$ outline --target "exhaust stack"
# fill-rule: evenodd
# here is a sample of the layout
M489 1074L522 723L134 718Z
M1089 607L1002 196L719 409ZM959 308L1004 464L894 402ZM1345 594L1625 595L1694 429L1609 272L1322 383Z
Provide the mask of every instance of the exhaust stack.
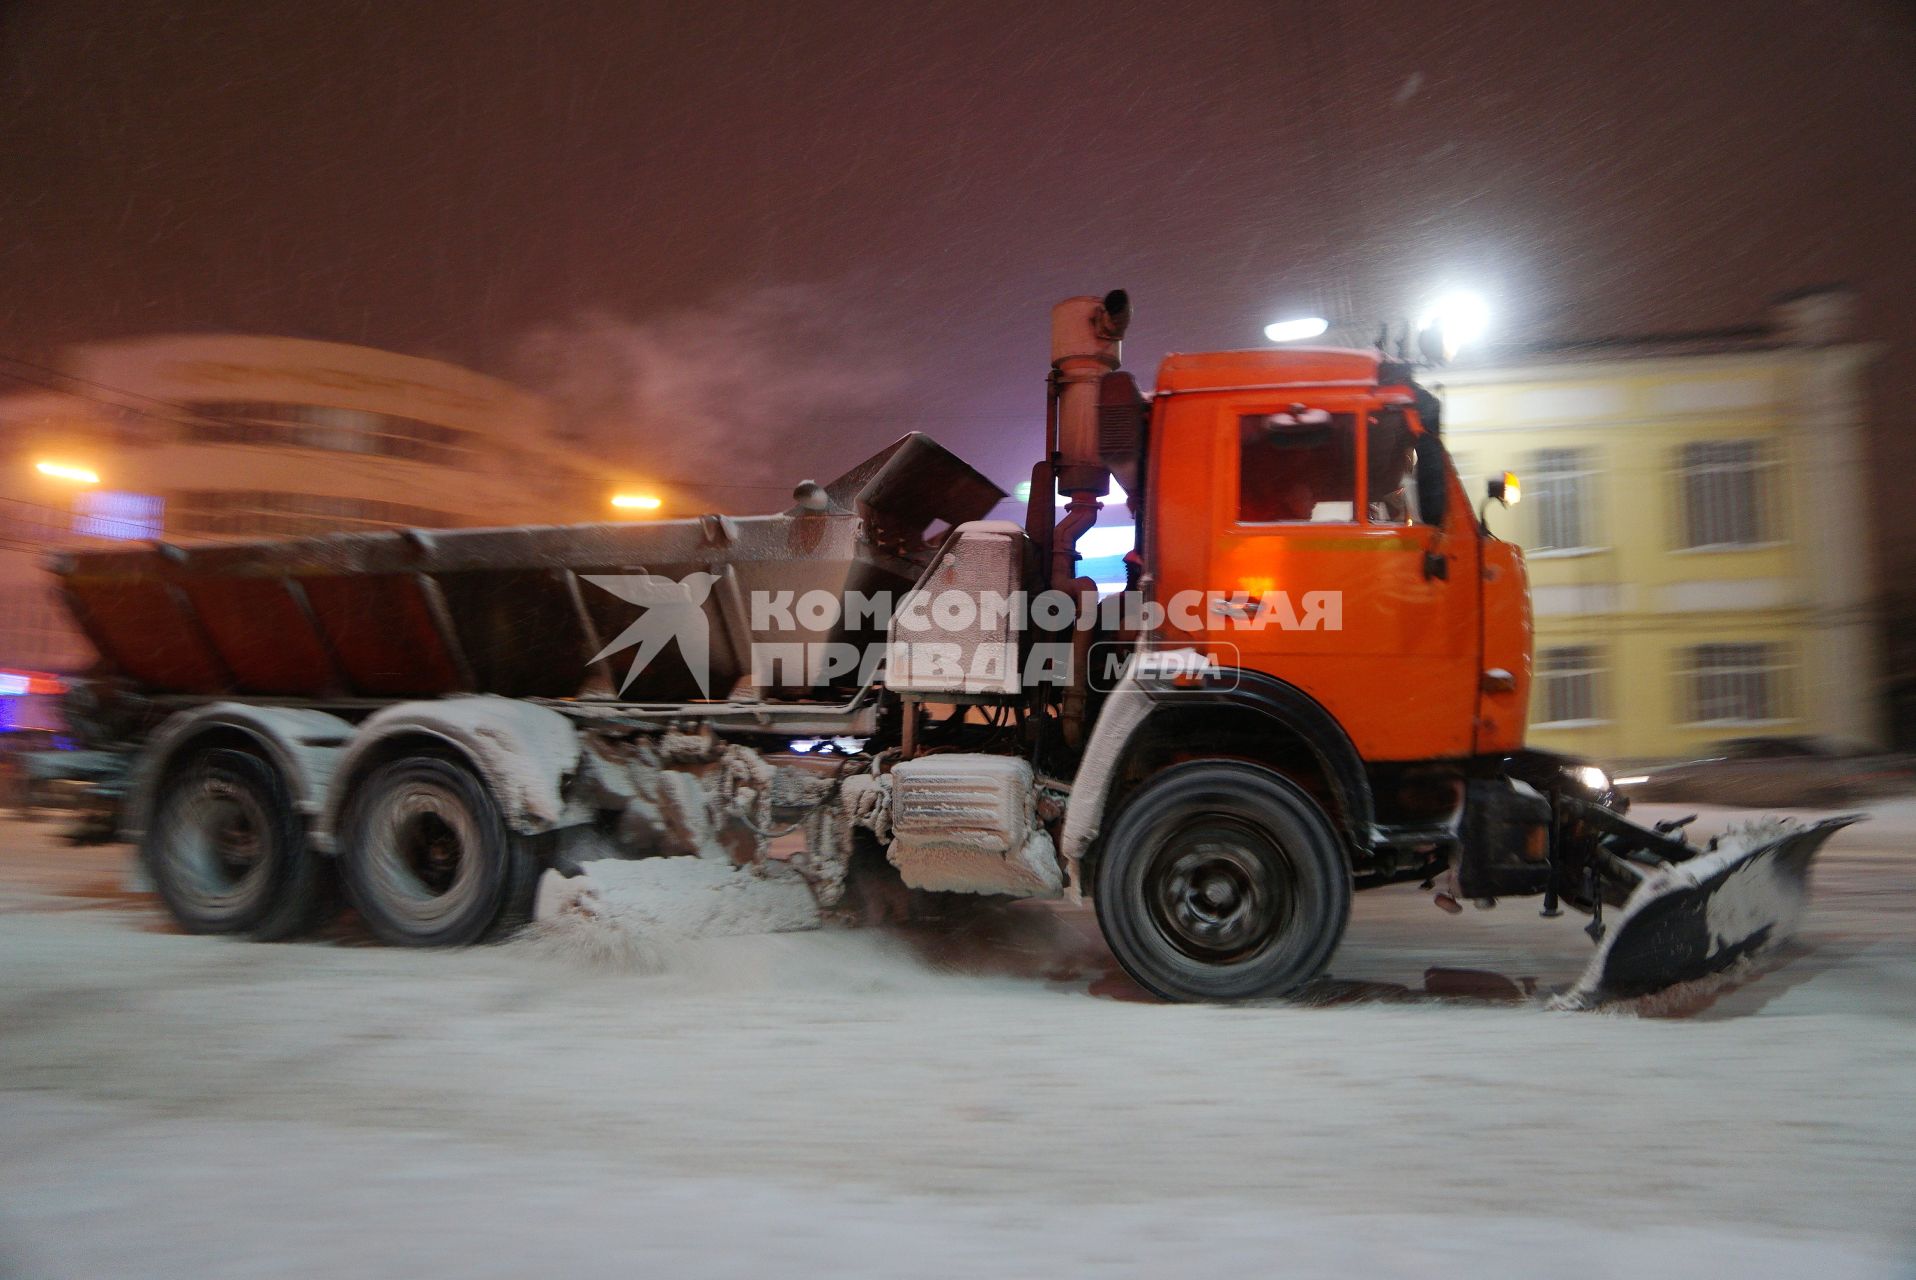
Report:
M1111 476L1100 455L1099 419L1100 385L1107 374L1119 368L1122 338L1130 320L1129 298L1125 290L1113 290L1105 295L1072 297L1055 305L1051 317L1052 392L1056 424L1055 467L1057 490L1068 498L1065 511L1052 528L1050 586L1068 590L1074 578L1075 542L1094 523L1101 508L1098 499L1109 494ZM1032 502L1051 501L1033 488Z

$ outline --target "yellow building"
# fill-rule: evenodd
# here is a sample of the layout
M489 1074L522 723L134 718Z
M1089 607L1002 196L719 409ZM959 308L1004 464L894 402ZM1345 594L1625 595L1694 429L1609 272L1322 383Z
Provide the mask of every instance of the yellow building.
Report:
M1799 733L1880 744L1884 734L1866 515L1854 493L1865 463L1863 373L1876 348L1848 340L1851 296L1821 289L1780 301L1769 323L1726 332L1574 344L1444 370L1434 378L1445 401L1445 432L1458 467L1477 496L1488 476L1508 468L1522 477L1521 503L1488 512L1492 529L1526 548L1537 620L1531 742L1612 761L1690 756L1725 738Z

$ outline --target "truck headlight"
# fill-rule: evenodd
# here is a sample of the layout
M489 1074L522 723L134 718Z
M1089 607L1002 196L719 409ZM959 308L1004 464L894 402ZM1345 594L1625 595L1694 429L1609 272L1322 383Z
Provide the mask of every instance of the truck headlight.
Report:
M1611 786L1611 779L1604 770L1594 765L1586 764L1572 767L1569 772L1578 783L1593 793L1600 794L1609 790Z

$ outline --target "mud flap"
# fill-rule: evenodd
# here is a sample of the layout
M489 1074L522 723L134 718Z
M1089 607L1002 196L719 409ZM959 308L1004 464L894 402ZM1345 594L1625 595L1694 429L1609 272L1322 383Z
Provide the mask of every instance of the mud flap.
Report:
M1551 1001L1554 1008L1588 1009L1612 999L1638 996L1721 971L1784 941L1794 930L1807 901L1809 866L1831 835L1867 816L1854 813L1780 831L1771 826L1740 839L1727 836L1719 848L1692 860L1659 868L1638 886L1577 984Z

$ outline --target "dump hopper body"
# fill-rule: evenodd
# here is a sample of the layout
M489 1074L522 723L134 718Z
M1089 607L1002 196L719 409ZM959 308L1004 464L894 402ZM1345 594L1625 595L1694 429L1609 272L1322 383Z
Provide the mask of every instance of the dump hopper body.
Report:
M980 517L1004 496L990 481L928 438L914 433L827 485L828 510L742 517L709 516L643 522L342 534L285 541L123 548L74 554L56 565L70 609L110 673L152 694L308 698L414 698L461 692L560 698L594 694L652 704L725 697L751 678L753 643L883 642L884 636L835 623L794 631L780 616L753 630L753 593L903 592L923 570L940 526ZM676 642L632 673L630 651L594 659L647 611L623 585L635 579L686 584L700 613L708 659L703 687ZM829 681L816 662L809 668L780 667L780 683L758 695L799 698L830 696Z

